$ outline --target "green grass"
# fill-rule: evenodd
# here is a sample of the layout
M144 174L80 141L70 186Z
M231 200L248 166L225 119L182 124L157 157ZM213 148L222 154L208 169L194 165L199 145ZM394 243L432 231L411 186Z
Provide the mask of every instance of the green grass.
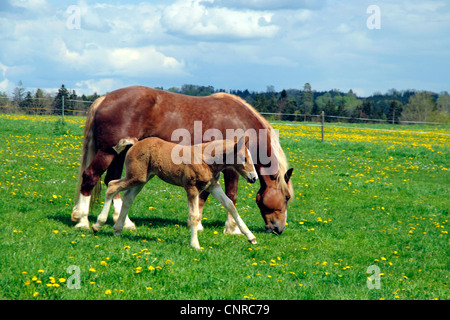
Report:
M448 299L450 295L448 284L449 272L448 214L450 206L449 195L449 126L436 129L441 135L419 135L380 131L357 131L342 125L326 128L326 142L320 142L320 128L312 127L279 125L281 143L294 169L295 200L288 207L288 224L282 236L264 233L264 224L255 202L255 196L260 184L250 185L240 180L237 210L259 241L255 246L249 245L244 236L223 235L226 213L214 199L209 199L205 207L203 224L206 230L198 235L202 251L189 248L190 231L187 227L187 203L184 190L153 179L142 191L131 208L130 216L138 228L135 232L124 231L121 238L114 237L111 218L98 234L73 229L74 223L70 219L82 140L84 118L68 117L64 126L54 117L12 116L0 115L0 245L0 298L5 299L380 299ZM369 289L367 285L368 266L378 266L382 275L380 289ZM423 126L403 127L365 124L366 128L412 131L437 131ZM70 289L71 275L66 271L72 265L80 269L80 289ZM90 214L90 221L94 221L101 208L97 207Z

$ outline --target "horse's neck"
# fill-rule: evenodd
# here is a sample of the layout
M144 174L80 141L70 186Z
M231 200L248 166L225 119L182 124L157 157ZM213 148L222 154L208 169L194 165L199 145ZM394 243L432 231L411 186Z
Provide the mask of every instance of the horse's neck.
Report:
M266 172L262 166L260 165L255 165L255 168L258 174L260 183L263 188L272 187L277 188L277 184L276 179L273 175L265 174Z

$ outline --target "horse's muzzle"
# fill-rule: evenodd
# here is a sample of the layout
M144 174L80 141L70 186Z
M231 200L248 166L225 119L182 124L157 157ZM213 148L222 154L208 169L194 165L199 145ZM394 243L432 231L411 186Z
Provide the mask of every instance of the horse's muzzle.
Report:
M266 232L269 233L274 233L278 235L281 235L285 228L284 226L280 227L278 223L273 223L275 224L267 225L265 226Z

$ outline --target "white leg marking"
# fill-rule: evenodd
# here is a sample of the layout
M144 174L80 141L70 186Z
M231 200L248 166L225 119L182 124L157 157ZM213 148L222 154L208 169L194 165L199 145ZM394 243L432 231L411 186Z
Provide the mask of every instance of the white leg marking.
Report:
M116 198L114 199L113 200L113 204L114 210L113 219L114 223L116 222L120 214L121 208L123 203L121 198Z
M107 220L112 200L113 200L114 195L109 193L107 189L105 198L105 202L103 207L102 210L98 216L97 221L92 227L92 228L94 232L98 232L103 225L104 225Z
M198 194L197 196L190 198L188 196L189 216L189 221L191 232L191 237L190 244L193 248L198 249L200 249L200 247L198 239L198 227L200 215L199 214L199 199Z
M223 191L219 184L216 184L210 191L213 196L226 208L229 213L230 211L232 215L241 232L245 234L249 242L253 244L257 243L255 236L253 235L239 215L232 201L226 195Z
M89 229L89 223L88 218L89 208L91 196L84 196L81 194L78 202L73 211L77 210L78 212L79 221L75 227L75 228L84 229Z
M133 202L137 195L142 189L145 184L142 184L125 191L123 197L123 203L122 205L120 214L114 226L114 232L116 236L120 236L121 233L124 227L126 219L128 218L128 212Z
M232 212L227 211L227 219L225 223L225 228L223 232L224 234L237 235L242 234L241 230L240 230L235 221L231 213Z
M122 198L114 198L113 201L114 212L113 217L113 222L116 223L120 214L123 203L124 202L120 199ZM124 227L122 227L126 230L136 230L136 227L134 223L130 220L128 216L127 216L124 223Z

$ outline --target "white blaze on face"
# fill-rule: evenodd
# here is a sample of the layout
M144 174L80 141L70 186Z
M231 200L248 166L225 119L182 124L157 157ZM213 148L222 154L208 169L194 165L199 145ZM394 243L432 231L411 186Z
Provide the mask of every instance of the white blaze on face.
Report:
M249 179L253 179L257 180L258 178L258 177L251 154L247 148L246 150L247 154L250 160L253 165L253 171L247 175L251 178Z

